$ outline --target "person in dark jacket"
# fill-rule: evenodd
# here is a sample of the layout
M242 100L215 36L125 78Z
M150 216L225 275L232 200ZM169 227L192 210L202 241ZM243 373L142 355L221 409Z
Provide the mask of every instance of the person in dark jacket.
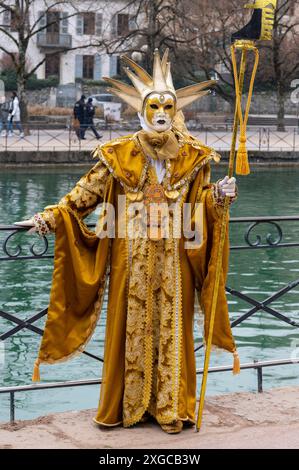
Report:
M80 99L75 103L73 111L74 115L74 118L79 120L80 124L80 128L76 129L76 133L79 139L81 140L85 140L86 120L86 108L85 99L86 99L85 95L82 95Z
M86 107L86 131L89 127L92 130L95 136L98 140L103 137L97 131L94 125L94 121L93 120L95 113L95 107L92 102L92 98L90 97L88 100Z

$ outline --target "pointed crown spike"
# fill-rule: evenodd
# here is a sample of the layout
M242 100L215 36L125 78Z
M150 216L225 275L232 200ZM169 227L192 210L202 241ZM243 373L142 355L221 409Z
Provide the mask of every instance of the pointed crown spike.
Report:
M149 86L145 83L127 67L123 70L125 70L125 72L130 79L134 86L141 96L143 96L145 92L146 94Z
M141 80L145 83L150 86L152 83L152 79L150 75L138 64L130 58L127 56L123 55L122 54L121 59L127 66L131 67Z
M162 67L162 70L165 76L166 76L167 70L168 59L169 53L169 48L166 48L163 55L161 63Z
M109 85L113 85L113 88L109 88L109 91L117 96L133 107L137 112L142 112L147 96L152 93L169 93L173 95L177 102L177 110L181 109L185 106L191 103L197 99L209 93L209 90L202 91L206 88L215 84L216 80L210 80L185 87L176 91L173 84L170 63L168 60L169 50L166 49L161 60L158 48L154 53L153 73L151 77L142 67L127 56L121 56L122 62L126 64L124 70L134 86L127 85L127 84L111 78L102 77Z
M110 78L111 77L103 77L103 81L104 80L108 83L115 86L118 89L123 92L129 94L127 95L139 97L138 91L133 87L126 84L118 80Z
M156 49L154 53L153 75L153 85L156 92L162 91L160 92L166 91L167 87L166 80L163 72L161 60L160 58L159 51Z

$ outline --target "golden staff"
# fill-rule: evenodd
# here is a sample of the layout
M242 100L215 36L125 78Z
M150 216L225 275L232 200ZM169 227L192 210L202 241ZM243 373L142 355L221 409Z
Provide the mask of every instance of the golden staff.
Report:
M239 123L240 129L239 144L236 159L236 174L242 175L246 175L250 173L246 143L246 128L249 114L254 82L258 65L259 55L255 42L259 40L271 40L274 21L274 16L277 0L256 0L254 4L248 4L244 7L254 9L252 17L249 23L240 30L232 35L232 43L231 48L232 60L236 98L232 138L229 161L228 175L230 179L234 174L236 143ZM201 426L206 388L214 325L222 264L223 250L225 238L229 207L229 196L225 196L224 205L221 221L220 237L216 263L216 269L209 327L208 338L206 344L203 373L196 428L197 433ZM254 64L250 81L247 101L244 116L242 114L242 95L246 65L247 51L253 51L255 56ZM235 350L235 360L233 373L240 373L240 368L237 353ZM236 55L236 50L241 50L240 69L238 74Z

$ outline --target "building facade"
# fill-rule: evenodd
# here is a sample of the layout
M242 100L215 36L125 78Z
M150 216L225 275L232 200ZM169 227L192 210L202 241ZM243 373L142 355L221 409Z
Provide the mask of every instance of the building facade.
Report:
M118 43L117 39L130 33L132 29L136 28L136 21L132 10L127 5L128 1L109 1L105 0L87 1L82 0L78 1L52 2L45 0L35 0L32 4L27 20L30 26L36 32L29 41L27 56L30 69L45 59L43 63L36 69L36 78L43 79L56 76L61 84L74 83L76 79L99 80L104 76L115 76L119 71L119 54L121 49L119 46L115 47ZM6 30L12 36L17 38L17 27L13 12L8 9L4 10L0 8L0 26ZM0 29L0 40L7 50L17 53L17 48L13 40ZM13 5L14 1L7 0L5 3ZM113 49L118 49L114 54Z

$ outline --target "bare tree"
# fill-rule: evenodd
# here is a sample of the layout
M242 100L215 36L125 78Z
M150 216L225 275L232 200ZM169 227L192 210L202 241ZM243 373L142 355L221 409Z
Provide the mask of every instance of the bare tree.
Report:
M214 78L216 74L219 80L216 89L217 94L229 103L233 112L234 107L235 95L230 46L230 40L231 34L239 29L249 21L252 13L251 9L244 9L239 0L181 0L130 0L123 7L124 11L129 8L134 9L135 27L118 36L106 46L108 52L132 52L138 50L142 53L144 66L149 66L154 48L169 47L175 66L173 72L176 82L181 81L183 76L193 81ZM273 32L273 40L261 42L259 46L261 57L256 83L263 84L270 84L272 89L276 91L278 106L277 111L277 129L284 130L285 94L289 89L289 85L292 79L296 77L299 66L299 0L278 0ZM248 71L252 68L253 56L248 54ZM251 77L249 72L245 78Z
M179 75L184 71L191 80L197 81L201 78L209 79L217 77L218 82L215 88L217 95L229 103L232 111L234 110L235 94L230 46L231 42L231 34L239 29L246 23L249 18L248 14L237 0L219 2L215 0L211 0L205 3L204 9L197 1L189 0L189 9L192 13L188 18L186 25L186 32L193 33L193 37L187 47L182 47L176 52Z
M112 55L138 52L140 61L146 68L150 68L154 50L168 47L175 66L173 72L175 80L179 83L184 76L191 81L213 78L217 74L219 81L216 88L217 93L233 107L234 101L234 89L230 48L230 35L247 23L253 10L245 10L238 0L199 0L125 0L116 7L116 2L106 2L111 14L111 22L104 25L103 34L96 38L92 37L80 47L64 46L47 55L64 52L69 50L93 46ZM25 90L28 79L47 60L45 55L37 63L29 64L30 41L40 33L46 30L56 22L62 21L62 17L51 16L51 12L55 9L65 10L64 20L81 13L82 2L61 0L44 0L44 9L43 14L47 20L41 24L41 16L33 17L31 11L36 11L37 0L0 0L0 18L5 11L10 14L14 26L13 31L5 25L0 25L0 33L8 40L0 42L0 51L10 57L17 73L17 85L23 121L27 122L27 106ZM298 0L279 0L275 21L273 42L260 45L261 53L265 55L263 66L259 68L259 81L272 79L278 98L278 128L283 129L284 107L284 95L290 81L295 77L299 67L298 28ZM86 6L90 2L84 2L84 11Z
M271 49L273 68L273 77L276 90L278 106L277 117L277 130L284 131L285 129L284 119L285 113L285 93L289 91L292 79L295 78L299 70L299 0L279 0L275 18L273 34L273 45Z
M43 65L46 60L46 54L35 63L31 65L30 56L30 42L40 33L45 32L54 25L58 25L61 21L65 21L74 16L80 14L75 1L68 1L62 0L50 1L44 0L44 4L43 11L36 13L35 18L32 13L37 11L37 0L0 0L0 19L6 16L10 19L8 24L0 24L0 32L5 39L5 41L0 42L0 51L6 56L10 58L16 72L17 78L17 91L20 103L21 114L25 129L28 133L28 114L27 109L26 86L29 78ZM62 45L53 51L48 53L47 57L71 50L85 48L93 46L91 41L81 46L71 47L71 45ZM62 16L50 14L56 9L65 10ZM100 42L98 39L95 45L99 46Z
M220 2L211 0L205 5L204 13L198 2L190 0L190 10L194 14L189 16L189 28L198 33L188 47L182 47L176 51L180 70L184 69L193 80L197 79L200 69L208 79L217 74L219 82L216 88L218 95L230 103L233 111L234 103L234 86L230 47L230 35L243 26L251 16L252 10L245 10L241 7L239 2L234 0ZM285 100L286 93L289 92L291 80L297 77L299 66L299 0L278 0L273 30L273 41L262 41L259 45L261 58L256 83L263 84L270 84L272 89L276 91L277 101L277 130L284 130ZM248 55L248 69L251 69L253 56ZM250 73L245 76L250 77Z
M186 0L129 0L124 3L122 8L115 12L114 19L118 16L125 12L129 13L129 22L126 28L116 28L114 38L104 41L107 53L111 54L128 53L132 53L138 51L141 55L141 61L146 68L150 67L155 48L162 49L168 47L172 53L183 44L188 44L190 40L186 35L184 29L184 22L186 15Z
M246 13L237 0L220 2L215 0L171 0L130 0L123 7L123 11L132 11L132 17L134 26L123 32L119 31L113 40L106 44L106 52L111 53L132 53L138 50L141 54L141 62L146 68L150 67L155 47L161 49L168 47L174 63L173 74L175 81L181 84L184 78L190 81L198 81L203 79L210 79L217 74L219 81L217 88L218 94L233 106L234 100L234 90L231 59L229 46L231 33L236 30L236 24L243 25L246 17ZM120 14L119 10L116 15Z

